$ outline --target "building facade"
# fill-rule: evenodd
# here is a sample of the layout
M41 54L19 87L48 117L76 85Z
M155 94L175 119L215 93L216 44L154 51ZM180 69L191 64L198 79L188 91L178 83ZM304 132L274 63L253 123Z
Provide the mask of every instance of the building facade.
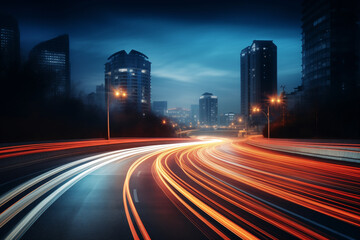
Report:
M222 126L227 126L225 127L231 126L232 122L234 124L238 123L236 121L237 117L235 113L233 112L227 112L229 113L222 114L220 115L220 119L219 124Z
M167 112L167 101L153 101L152 106L152 111L155 115L160 117L162 116L166 116Z
M254 40L251 46L244 48L241 53L241 59L240 63L241 73L241 114L247 118L250 114L250 110L253 105L263 105L268 103L268 99L272 96L277 95L277 47L272 41Z
M250 47L248 46L241 51L240 62L240 68L241 74L240 72L241 80L241 115L247 117L249 116L250 108L249 95L250 97L250 90L249 86L250 80L250 56L251 50L250 52Z
M135 50L131 50L128 54L124 49L110 56L105 66L105 87L109 93L111 105L121 108L125 106L129 107L143 114L150 112L151 106L151 63L146 55ZM123 93L125 97L116 98L113 93L113 91L119 91Z
M2 73L12 69L17 68L20 62L20 35L19 30L18 23L16 19L10 16L0 14L0 73Z
M210 126L217 125L218 121L218 98L211 93L205 92L199 99L199 119L200 125L208 125Z
M69 96L71 88L70 73L69 46L69 36L65 34L41 43L35 46L31 51L29 55L29 60L31 64L33 64L35 70L45 78L47 82L47 95L51 97L62 96Z
M359 4L357 1L341 0L322 0L316 1L304 0L302 6L302 84L306 95L322 97L325 94L329 96L355 94L354 91L360 86L359 65Z

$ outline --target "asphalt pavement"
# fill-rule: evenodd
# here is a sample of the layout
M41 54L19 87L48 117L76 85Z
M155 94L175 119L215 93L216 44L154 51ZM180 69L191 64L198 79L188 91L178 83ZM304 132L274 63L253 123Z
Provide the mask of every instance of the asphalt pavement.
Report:
M360 231L360 169L358 164L273 151L250 145L244 140L236 138L202 137L198 139L180 139L174 140L154 139L150 141L129 141L108 145L89 143L74 148L69 144L58 146L26 146L20 152L25 153L1 158L0 238L7 239L191 239L358 239ZM0 154L9 154L8 150L0 148Z

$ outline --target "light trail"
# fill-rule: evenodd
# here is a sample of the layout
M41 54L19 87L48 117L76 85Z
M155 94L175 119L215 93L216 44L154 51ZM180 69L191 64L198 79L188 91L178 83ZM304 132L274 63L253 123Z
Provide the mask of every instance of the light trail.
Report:
M0 227L4 226L19 213L26 209L38 199L39 203L32 207L7 236L7 239L19 239L47 208L72 186L95 170L112 163L131 160L128 168L124 169L126 173L121 194L126 220L134 239L151 239L151 231L148 231L149 219L157 219L157 212L152 210L152 216L144 216L144 211L138 210L150 199L140 193L148 186L136 185L135 183L151 172L154 180L165 195L183 215L209 238L234 239L290 239L294 238L305 239L356 239L360 228L360 169L357 163L343 163L339 161L327 161L295 155L289 155L248 145L243 140L211 138L204 137L196 141L148 146L114 151L77 160L53 169L21 184L17 187L0 197L0 207L7 207L0 215ZM345 148L350 151L358 151L356 144L331 144L319 143L315 146L322 148ZM292 142L293 146L298 145L302 147L308 144ZM278 141L277 144L287 144L288 141ZM140 202L138 196L142 197Z
M144 239L150 239L150 237L137 211L133 200L131 195L130 186L130 180L132 175L138 166L147 160L159 154L165 150L161 150L147 155L140 158L131 165L126 175L123 188L123 201L126 215L129 226L134 239L140 239L137 233L136 229L130 215L134 217L136 223L139 230L141 234ZM176 144L166 145L164 149L171 149L169 151L175 151L184 147L195 145L210 143L209 142L182 143ZM217 142L220 140L213 140L212 142Z
M121 150L111 152L97 155L79 160L52 170L24 183L2 196L1 199L3 204L43 180L49 178L55 174L65 170L65 172L49 180L30 192L19 200L3 211L0 215L0 227L2 227L21 211L48 192L57 187L60 186L56 191L52 193L43 200L26 215L7 236L7 239L19 239L26 231L47 208L67 190L73 185L87 175L101 167L116 161L138 155L143 154L172 146L172 144L167 144L165 145L157 145Z
M153 175L158 184L177 208L203 231L212 231L222 238L232 238L215 224L208 220L209 217L240 238L245 239L267 238L277 239L279 235L284 234L302 239L328 239L331 235L347 239L354 239L340 230L336 230L324 223L320 223L300 211L301 207L314 211L321 215L336 219L345 224L350 224L354 230L360 226L360 197L359 193L360 177L359 167L343 165L276 153L245 145L240 141L235 142L227 141L220 143L213 143L168 150L143 158L136 166L137 167L147 160L154 161L152 169ZM289 202L299 209L294 211L291 207L282 205L281 201ZM141 228L146 229L137 213L136 221L141 223ZM135 205L132 205L132 212L136 211ZM135 169L129 172L131 178Z
M143 138L135 139L132 138L128 139L122 139L100 140L89 140L79 141L59 142L47 143L33 144L19 145L3 147L0 147L0 159L5 158L13 157L38 153L49 152L72 149L88 147L101 146L127 143L150 142L154 141L154 139L148 138ZM157 138L156 141L177 141L180 139L174 138Z

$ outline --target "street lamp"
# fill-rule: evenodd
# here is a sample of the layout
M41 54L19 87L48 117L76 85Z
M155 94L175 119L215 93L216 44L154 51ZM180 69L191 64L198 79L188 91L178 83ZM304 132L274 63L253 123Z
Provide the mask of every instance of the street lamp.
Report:
M275 99L274 97L270 99L270 103L269 105L268 103L267 109L267 113L260 109L261 108L255 107L253 109L254 114L256 112L260 112L260 111L266 116L268 124L268 140L270 137L270 104L279 104L281 103L281 101L280 97L276 97Z
M108 86L108 88L106 92L107 94L107 140L110 140L110 121L109 117L110 107L110 86ZM115 90L114 90L113 94L116 98L120 97L124 97L124 99L127 95L126 92L121 90L122 89L117 89Z

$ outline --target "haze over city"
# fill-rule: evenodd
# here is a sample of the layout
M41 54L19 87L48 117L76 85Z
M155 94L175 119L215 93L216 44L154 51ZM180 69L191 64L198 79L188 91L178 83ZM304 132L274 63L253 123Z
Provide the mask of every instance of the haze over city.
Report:
M127 51L135 49L146 54L152 63L152 100L168 100L168 108L179 107L188 108L197 102L199 95L207 91L216 94L219 98L219 113L232 112L240 112L240 86L239 79L240 51L254 40L273 40L278 47L278 86L285 85L288 92L301 84L301 1L259 1L216 4L212 2L202 1L198 2L186 1L157 1L153 2L141 1L137 3L123 2L112 2L104 5L99 1L79 1L73 2L35 3L16 1L7 4L2 8L17 17L21 33L22 55L25 60L29 51L39 42L52 38L67 32L70 38L70 53L72 85L77 92L89 93L95 91L95 86L103 83L105 61L113 53L123 49Z

